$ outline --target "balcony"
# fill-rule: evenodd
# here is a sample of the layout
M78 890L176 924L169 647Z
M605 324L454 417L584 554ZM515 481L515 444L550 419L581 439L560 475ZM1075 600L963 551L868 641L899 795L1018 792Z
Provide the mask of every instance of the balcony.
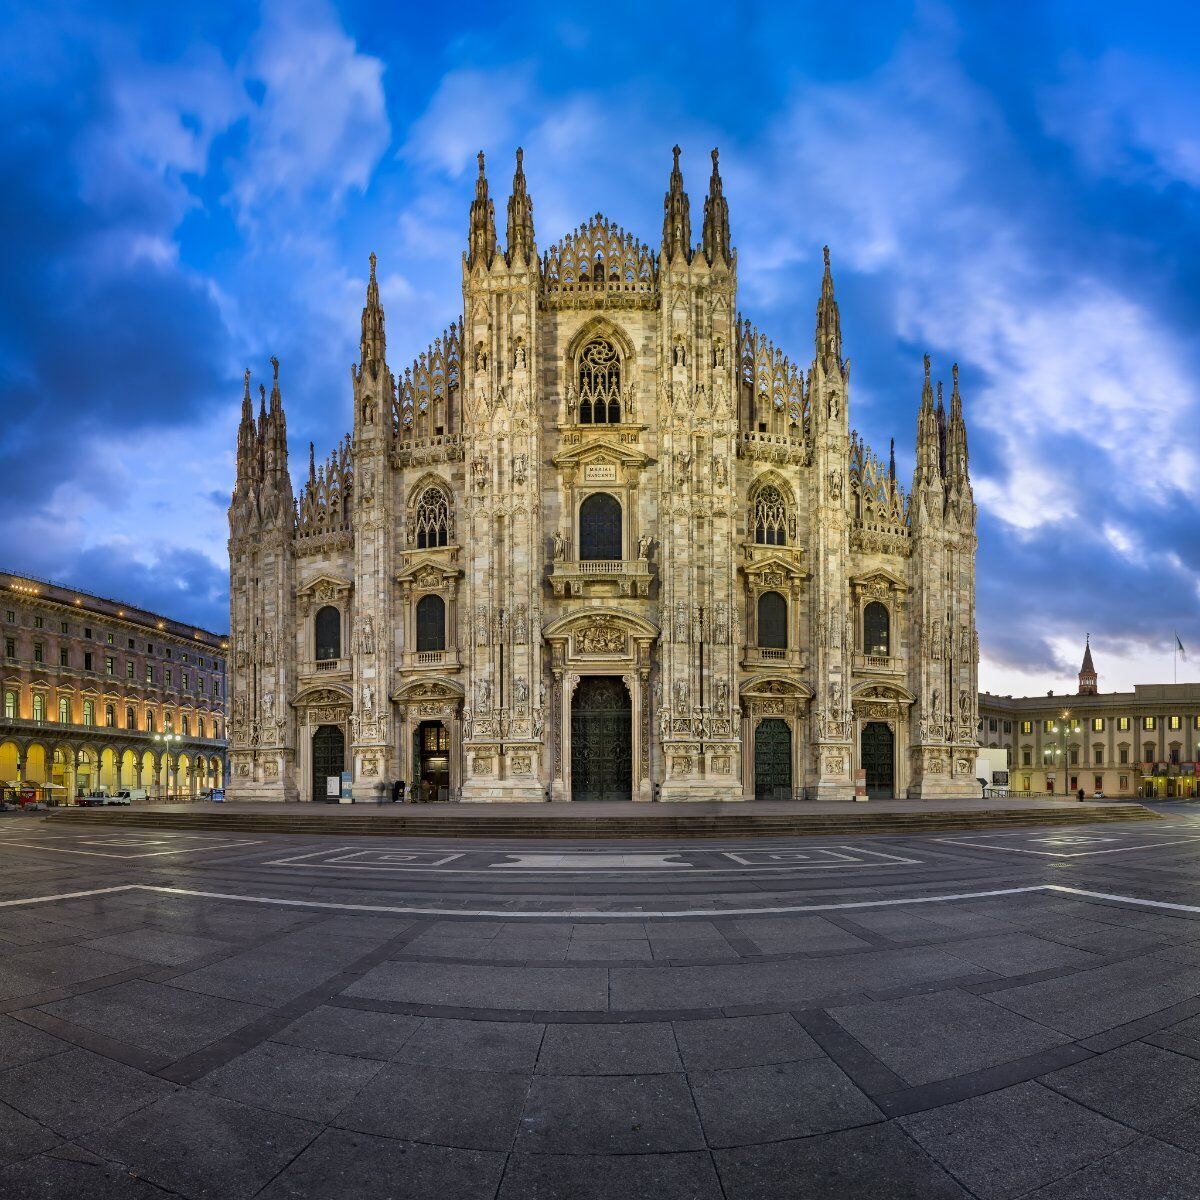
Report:
M852 669L855 674L879 675L903 675L905 671L904 660L898 656L872 654L854 653Z
M458 650L453 648L444 650L411 651L406 656L405 671L430 669L442 672L455 672L461 668L461 664Z
M300 674L311 675L330 675L349 674L351 670L351 661L348 657L312 660L302 666Z
M760 670L766 668L786 668L790 670L799 670L804 668L804 656L798 648L777 648L746 646L741 661L742 668L748 670Z
M643 559L631 560L611 560L555 561L551 566L550 585L555 597L574 597L586 595L636 597L648 597L652 578L648 562Z

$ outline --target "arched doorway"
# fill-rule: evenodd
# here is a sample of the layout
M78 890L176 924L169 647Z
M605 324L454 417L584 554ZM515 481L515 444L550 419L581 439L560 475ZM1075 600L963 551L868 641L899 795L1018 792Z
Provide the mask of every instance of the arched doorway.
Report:
M759 722L754 735L754 783L756 799L792 799L792 758L791 729L787 722L779 718L766 718Z
M336 798L329 795L327 783L329 777L340 776L345 768L345 738L342 730L339 726L321 725L314 731L312 738L312 777L313 785L312 800L317 801L332 800Z
M619 676L585 676L580 681L572 698L571 717L572 800L630 800L632 795L632 710L630 694Z
M441 721L423 721L417 728L414 760L417 765L417 796L423 801L434 801L447 798L450 784L449 732Z
M872 721L863 726L861 738L861 765L866 774L866 784L868 795L874 798L894 798L894 734L886 723Z

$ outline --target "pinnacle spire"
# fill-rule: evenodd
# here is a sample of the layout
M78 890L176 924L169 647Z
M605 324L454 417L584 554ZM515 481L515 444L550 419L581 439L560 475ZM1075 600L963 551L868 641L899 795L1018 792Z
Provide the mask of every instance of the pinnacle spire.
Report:
M534 252L533 204L528 192L523 166L523 150L519 146L516 151L516 163L511 194L508 203L506 242L506 257L510 266L514 263L528 264Z
M477 155L478 167L474 199L471 205L468 242L468 264L473 267L477 262L482 262L489 267L495 254L497 240L495 226L494 205L490 198L485 170L484 152L480 150Z
M943 400L943 385L941 379L937 383L937 401L936 414L939 444L939 465L942 476L945 477L947 464L947 424L946 413Z
M315 481L315 450L314 443L310 440L309 449L309 486L311 487Z
M270 403L271 413L277 413L280 411L282 402L279 384L279 359L275 356L271 356L270 360L273 370L273 384L271 394Z
M1093 661L1090 648L1090 634L1087 634L1085 642L1085 650L1081 668L1078 677L1079 682L1078 695L1095 695L1098 691L1098 678Z
M673 163L668 190L664 199L664 215L662 249L669 263L678 255L685 263L691 260L691 241L690 206L687 194L683 190L683 181L679 163L681 149L676 144L673 148Z
M961 396L959 390L958 363L952 367L952 387L949 424L947 434L947 469L951 485L959 489L969 491L969 456L965 423L963 417Z
M718 151L715 147L711 153L713 165L708 194L705 200L702 233L702 240L705 256L709 264L713 265L719 260L728 265L732 263L728 205L723 193L718 161Z
M824 246L823 251L824 268L820 296L817 308L816 337L816 357L826 374L843 374L842 347L839 310L835 296L831 267L829 246Z
M373 377L386 362L386 341L384 312L381 305L376 274L377 256L372 252L369 257L369 279L367 289L366 304L362 312L360 351L360 370L370 368Z
M896 479L895 446L895 438L890 438L889 463L889 483L894 491Z
M916 456L917 462L913 486L914 492L923 487L943 488L940 463L941 449L937 416L934 408L930 356L926 354L923 361L924 373L918 423L917 448Z

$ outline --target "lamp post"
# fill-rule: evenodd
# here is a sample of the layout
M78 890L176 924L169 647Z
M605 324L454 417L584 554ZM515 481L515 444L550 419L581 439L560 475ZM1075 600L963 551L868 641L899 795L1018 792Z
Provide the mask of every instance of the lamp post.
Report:
M171 732L155 733L154 741L164 747L164 754L169 755L172 743L177 743L182 740L181 735ZM159 799L163 800L163 784L159 783ZM166 766L166 761L164 758L164 769Z
M1064 798L1069 794L1069 748L1068 737L1072 734L1077 734L1081 732L1081 726L1077 719L1073 719L1069 710L1064 710L1057 722L1051 726L1051 732L1056 735L1053 743L1054 747L1052 754L1055 759L1061 757L1064 783Z

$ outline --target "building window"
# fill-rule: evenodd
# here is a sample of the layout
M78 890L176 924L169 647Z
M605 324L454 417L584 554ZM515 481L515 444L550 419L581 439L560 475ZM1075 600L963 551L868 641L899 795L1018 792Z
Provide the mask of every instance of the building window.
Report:
M165 686L171 687L173 682L173 674L171 669L164 669L164 677Z
M84 635L85 639L92 639L93 633L91 627L84 627Z
M890 615L885 605L877 601L873 601L864 608L863 619L864 651L867 655L886 656L890 655ZM991 720L991 729L996 729L995 719Z
M105 705L105 726L108 728L116 728L115 711L115 707L111 704Z
M165 658L170 659L172 658L172 648L168 647L164 649L164 654Z
M1101 767L1104 763L1104 748L1100 745L1096 745L1094 748L1094 764Z
M185 737L189 736L189 722L187 714L182 714L180 720L180 732Z
M1026 720L1021 722L1021 733L1027 735L1032 733L1033 729L1032 721Z
M154 647L153 644L147 643L146 650L147 655L153 655L154 651Z
M86 727L95 725L94 701L87 699L83 701L83 723Z
M1128 790L1128 776L1123 774L1120 778L1119 787L1121 792L1124 792Z
M126 675L127 679L132 680L135 678L135 663L131 660L127 660L126 665Z
M1073 746L1070 750L1070 761L1071 765L1075 766L1079 764L1079 749Z
M145 717L145 728L147 732L152 733L155 731L155 720L153 711L147 710Z
M779 489L771 485L765 485L756 491L752 511L752 525L754 532L754 541L758 544L783 546L787 544L787 510L783 496Z
M12 691L6 691L4 694L4 719L13 720L17 718L17 693Z
M596 339L584 347L579 356L578 383L579 424L615 424L621 421L621 368L620 359L612 343L604 339Z
M197 736L202 739L205 737L205 722L202 716L197 718Z
M204 695L206 686L205 679L202 675L197 678L197 689L199 693Z
M64 724L71 724L71 719L70 699L66 697L60 697L58 701L58 722Z
M1173 715L1168 718L1168 726L1170 730L1179 730L1181 727L1181 717L1177 715Z
M114 644L114 634L111 632L107 632L105 636L106 642L107 644L112 645Z
M1144 730L1154 730L1156 727L1156 718L1153 716L1143 717L1142 726Z
M1103 777L1100 775L1094 775L1094 791L1098 793L1103 790Z
M1128 764L1129 760L1129 749L1125 746L1119 747L1119 762L1123 765Z
M1028 749L1023 749L1022 754L1022 766L1027 767L1031 766L1031 751Z
M757 605L757 643L760 648L779 649L786 649L788 644L787 611L787 601L778 591L767 591L759 597Z
M60 629L61 633L65 634L69 634L69 629L68 622L62 621L60 624Z
M150 663L146 663L146 683L154 683L154 668Z
M9 659L14 659L16 656L15 639L11 637L7 637L5 640L5 656Z
M1153 742L1146 742L1143 746L1143 762L1150 763L1156 761L1155 754L1155 747Z
M105 658L105 672L107 676L115 676L115 660L114 656L108 655Z
M1012 722L1009 720L1005 720L1003 723L1003 732L1006 734L1011 735L1012 731Z
M441 596L431 594L423 597L418 603L416 609L416 644L418 652L444 651L446 642L445 633L445 603Z
M169 712L164 713L163 730L165 734L173 732L173 715Z
M65 667L69 666L69 650L65 647L60 647L59 652L59 656L60 666Z
M1053 721L1049 720L1043 720L1042 725L1042 732L1045 734L1052 732L1053 726Z
M989 731L995 732L998 727L998 723L996 718L988 718L988 725Z
M585 561L614 561L622 559L622 513L619 501L612 494L600 492L589 495L583 501L579 510L579 559Z
M335 606L326 605L317 611L314 621L315 643L315 653L317 661L336 659L341 657L340 633L341 617L339 610Z
M134 707L127 707L125 717L125 728L128 730L135 730L137 725L136 718L136 713Z
M1091 727L1093 731L1100 732L1104 730L1105 726L1105 720L1101 717L1096 717L1092 719Z
M182 672L181 685L184 690L188 689L189 685L189 672Z
M42 663L44 660L44 647L42 642L35 642L33 645L33 654L35 663Z
M41 616L34 616L34 627L39 629L44 628L44 618Z
M448 545L451 526L451 512L448 496L439 486L429 486L421 492L413 516L413 535L417 549L442 547Z
M6 610L6 619L8 623L15 623L16 619L16 615L15 610Z
M41 693L34 693L32 700L32 716L34 721L45 721L45 695Z
M1128 731L1130 727L1130 717L1118 717L1118 731Z
M127 647L130 651L135 649L135 641L132 637L127 640Z
M90 672L93 668L93 657L91 652L86 652L84 655L84 669Z

